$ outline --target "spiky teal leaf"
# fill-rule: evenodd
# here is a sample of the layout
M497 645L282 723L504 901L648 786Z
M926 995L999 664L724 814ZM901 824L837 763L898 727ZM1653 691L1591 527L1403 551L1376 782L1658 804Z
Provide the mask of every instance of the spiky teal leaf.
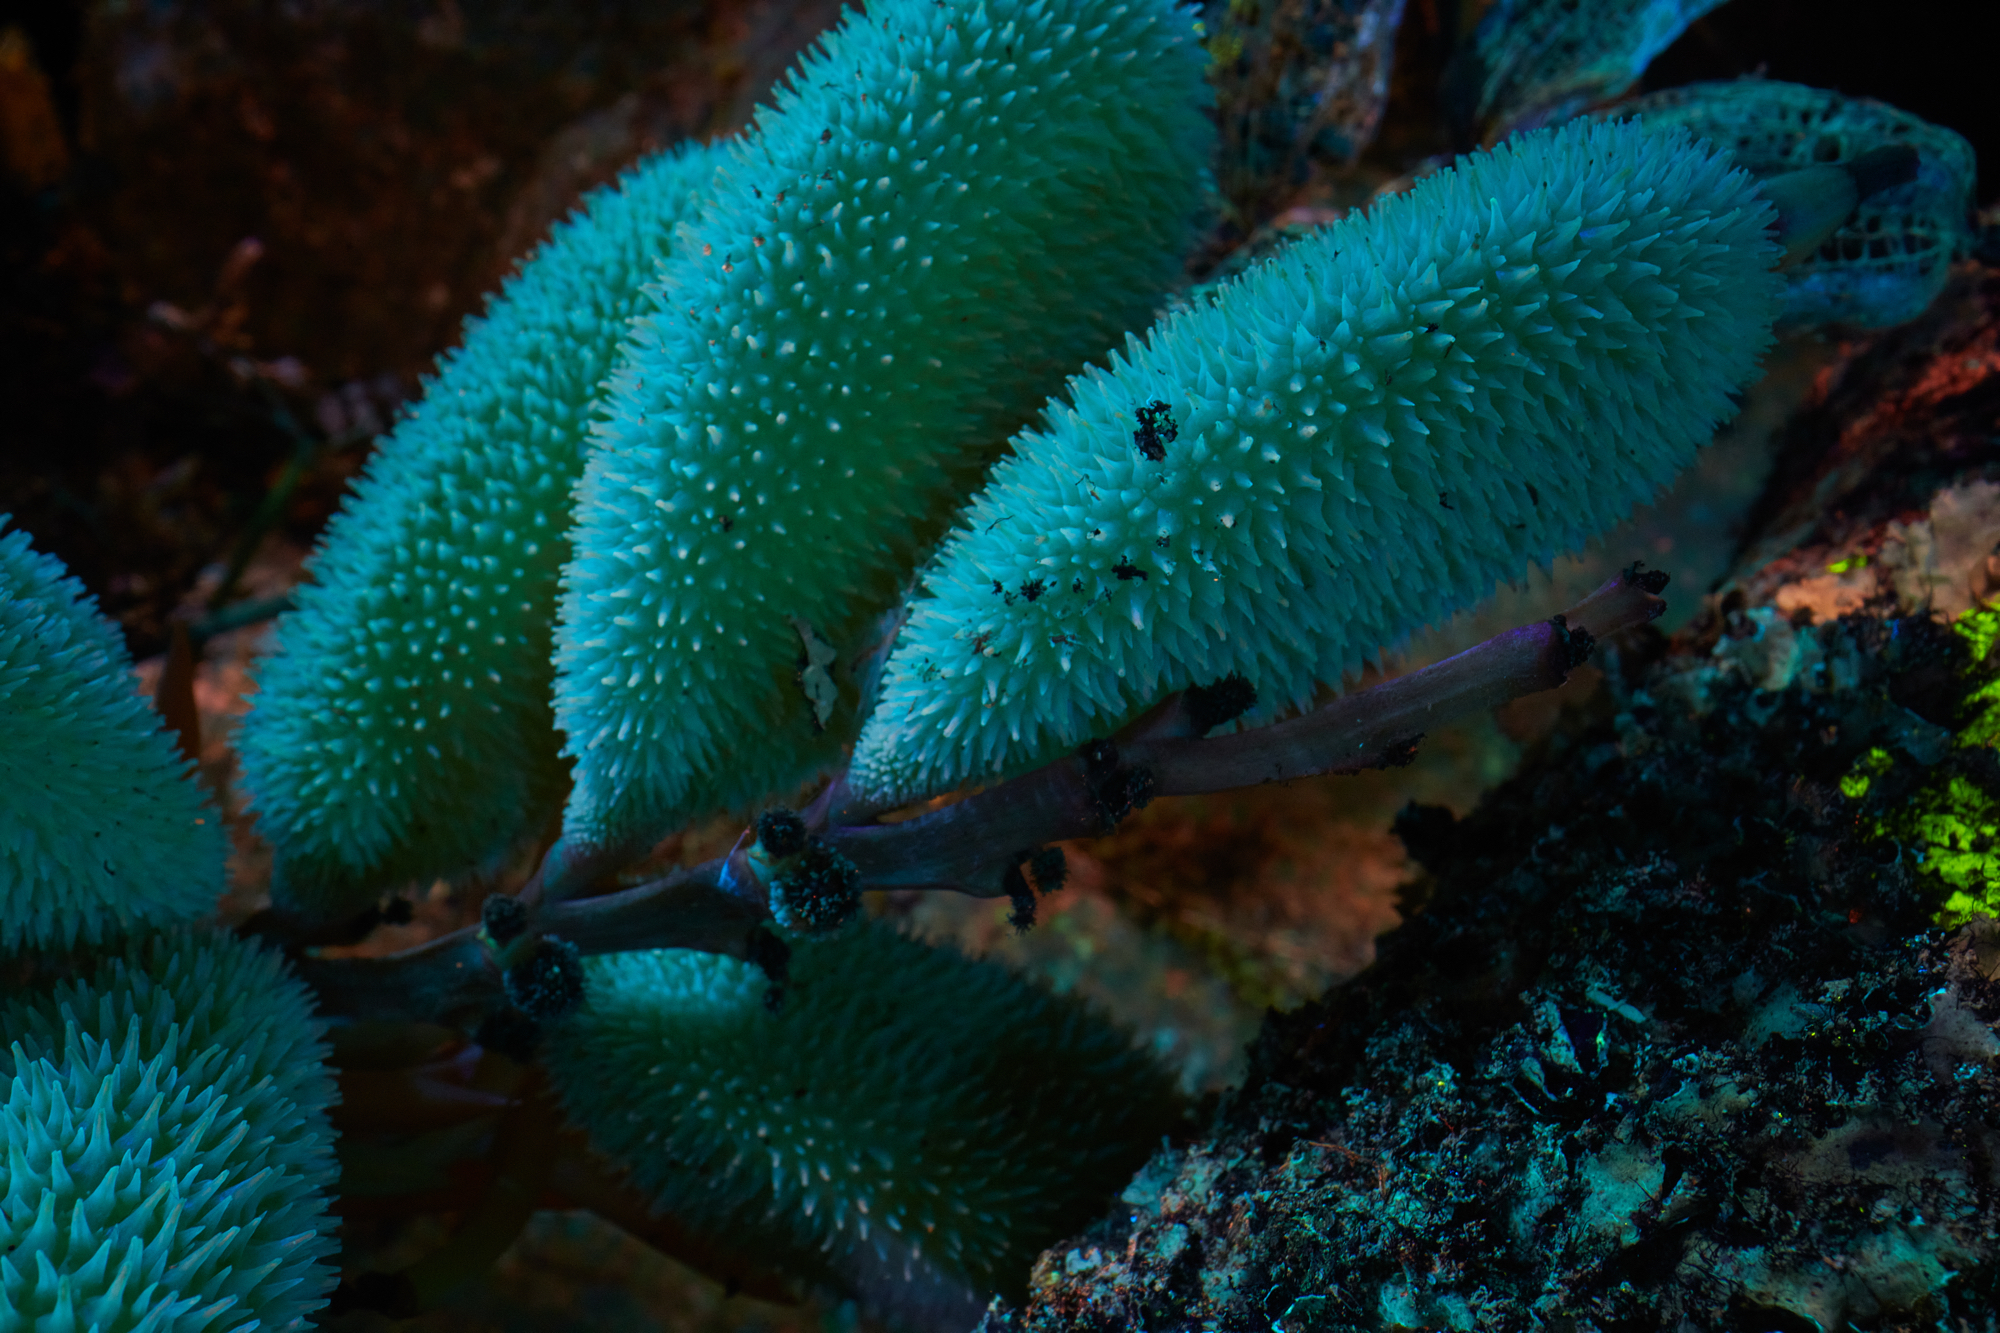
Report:
M0 1013L0 1032L10 1044L0 1063L8 1082L0 1123L8 1151L0 1169L0 1333L63 1329L212 1332L301 1329L332 1287L334 1242L326 1192L336 1177L325 1110L335 1095L305 988L287 974L280 956L229 936L159 937L99 964L93 976L10 1001Z
M33 551L24 532L0 534L0 949L45 948L99 940L129 927L192 921L209 913L222 886L227 845L219 815L195 783L173 737L138 691L123 636L58 560Z
M766 1004L767 979L746 962L683 950L591 958L586 1005L549 1046L548 1060L569 1111L600 1149L631 1168L633 1181L679 1218L800 1272L864 1291L883 1308L905 1308L952 1286L983 1293L1017 1281L1036 1251L1094 1216L1152 1150L1179 1110L1168 1075L1090 1012L1045 993L998 967L918 944L879 926L793 947L787 993L776 1013Z
M504 854L550 824L564 780L549 703L552 624L570 506L598 388L675 228L702 200L718 154L691 146L656 156L588 198L467 328L414 411L386 437L321 543L297 611L285 617L240 738L246 783L276 856L273 893L282 901L319 912L354 910L392 882L460 873Z
M1089 370L997 470L927 574L854 755L855 785L883 799L903 799L1047 759L1128 719L1163 693L1240 672L1258 688L1262 711L1301 704L1375 653L1616 522L1686 466L1755 375L1779 301L1769 210L1749 177L1683 132L1576 123L1475 154L1290 248L1129 344L1109 371ZM1163 402L1178 437L1148 458L1137 413Z
M881 0L847 19L804 64L730 164L717 202L663 270L660 309L640 322L579 496L575 559L565 574L556 711L577 767L564 833L573 846L648 839L693 812L739 802L801 780L853 735L855 690L842 674L962 495L1053 383L1148 319L1190 242L1212 138L1191 16L1165 0Z

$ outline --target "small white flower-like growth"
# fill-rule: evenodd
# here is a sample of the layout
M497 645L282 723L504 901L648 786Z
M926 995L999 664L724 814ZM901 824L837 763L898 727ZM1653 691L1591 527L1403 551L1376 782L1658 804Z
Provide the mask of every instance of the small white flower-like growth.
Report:
M1625 122L1535 132L1477 154L1295 245L1129 344L1108 370L1088 369L997 469L927 572L854 755L854 785L879 800L904 800L1033 764L1120 725L1166 692L1240 672L1257 687L1264 712L1301 703L1384 648L1617 522L1687 465L1756 374L1780 300L1770 206L1727 155L1684 134Z

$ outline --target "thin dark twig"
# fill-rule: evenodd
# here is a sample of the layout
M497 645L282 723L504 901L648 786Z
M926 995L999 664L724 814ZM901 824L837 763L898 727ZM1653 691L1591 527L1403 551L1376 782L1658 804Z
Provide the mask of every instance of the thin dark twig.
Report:
M199 618L187 624L187 633L191 643L197 650L218 635L271 620L296 608L296 597L289 591L278 595L239 601Z
M275 388L260 376L255 381L274 423L293 441L293 451L279 477L260 502L237 540L223 578L206 604L212 614L227 606L264 537L276 526L299 483L320 453L323 442L300 423Z

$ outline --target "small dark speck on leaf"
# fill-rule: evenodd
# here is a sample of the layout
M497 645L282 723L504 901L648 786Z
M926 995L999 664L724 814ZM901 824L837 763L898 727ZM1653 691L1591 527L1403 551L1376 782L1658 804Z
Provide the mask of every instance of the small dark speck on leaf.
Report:
M1170 415L1168 405L1163 401L1157 399L1135 410L1139 425L1133 436L1136 448L1147 459L1155 462L1164 461L1166 454L1166 445L1178 438L1178 427Z

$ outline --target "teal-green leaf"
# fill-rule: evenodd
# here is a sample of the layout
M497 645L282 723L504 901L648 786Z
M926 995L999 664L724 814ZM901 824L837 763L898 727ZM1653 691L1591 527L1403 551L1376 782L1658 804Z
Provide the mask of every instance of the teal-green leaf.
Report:
M556 711L576 765L563 836L571 849L641 845L688 817L786 788L836 758L857 723L852 665L956 504L1061 378L1147 322L1178 273L1199 214L1212 140L1191 13L1163 0L880 0L848 18L800 68L726 166L718 199L663 268L658 309L640 320L579 494L575 558L565 573ZM835 665L811 676L814 643L834 649Z
M123 637L58 560L32 550L25 532L0 534L0 950L52 948L99 940L135 926L183 923L209 915L223 886L227 842L218 812L196 784L174 738L139 692Z
M416 408L384 439L317 550L296 611L283 618L239 739L246 785L274 854L273 893L279 902L322 915L355 911L396 882L462 873L503 856L553 823L565 776L549 704L553 621L573 484L580 474L597 391L675 229L703 201L719 152L689 146L653 157L584 202L467 328Z
M973 1319L989 1292L1017 1285L1036 1252L1094 1217L1157 1145L1180 1111L1169 1074L1081 1004L1051 996L1008 972L870 925L830 940L794 945L784 1002L773 1012L763 972L735 959L683 950L590 958L586 1004L548 1045L546 1058L571 1117L663 1208L689 1225L796 1273L861 1293L873 1307L905 1312L971 1292Z
M1090 370L1021 437L927 572L854 755L854 785L879 800L904 800L1044 761L1120 725L1167 692L1241 673L1259 690L1260 716L1303 703L1375 654L1615 523L1688 464L1757 373L1781 299L1769 205L1727 156L1678 132L1627 122L1536 131L1470 157L1296 244L1130 342L1108 371ZM1178 436L1152 459L1136 439L1139 409L1163 402Z
M0 1162L0 1333L67 1328L123 1333L170 1328L195 1333L302 1329L333 1287L335 1244L327 1197L336 1175L326 1110L335 1097L309 995L276 953L229 936L157 936L99 964L88 978L13 998L0 1011L0 1076L7 1078L0 1119L7 1150Z

